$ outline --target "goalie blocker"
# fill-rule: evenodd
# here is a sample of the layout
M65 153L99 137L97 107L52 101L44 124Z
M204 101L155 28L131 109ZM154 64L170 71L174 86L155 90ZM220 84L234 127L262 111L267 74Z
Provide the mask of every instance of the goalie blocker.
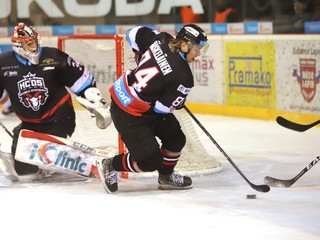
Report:
M21 130L19 137L15 155L15 159L19 161L39 166L40 168L70 174L75 174L83 177L100 179L95 163L97 157L104 158L114 153L103 151L99 151L94 148L63 138L47 134L25 130Z
M91 87L93 88L88 88L84 93L85 98L79 97L75 99L93 115L91 116L96 118L96 124L100 129L104 129L108 127L111 123L111 118L109 110L109 105L108 107L107 103L103 97L101 91L97 88Z

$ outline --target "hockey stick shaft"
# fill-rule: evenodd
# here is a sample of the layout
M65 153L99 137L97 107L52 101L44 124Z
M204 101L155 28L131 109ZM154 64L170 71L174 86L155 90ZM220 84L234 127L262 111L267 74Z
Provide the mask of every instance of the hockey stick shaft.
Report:
M0 124L7 134L12 138L13 138L13 134L8 130L4 124L0 121Z
M268 176L265 177L265 183L271 186L276 187L289 187L291 186L306 173L318 162L320 161L320 156L318 156L313 160L301 171L294 177L291 179L285 180L287 179L279 179Z
M306 124L306 125L293 122L280 116L279 115L276 119L277 123L280 125L289 129L301 132L303 132L319 124L320 124L320 120L318 120L310 124Z
M188 106L184 106L184 108L191 117L198 125L202 130L209 138L215 145L219 150L226 158L230 163L243 178L252 188L258 191L262 192L266 192L270 191L270 187L267 185L256 185L249 181L247 177L244 174L233 161L217 142L204 127L200 122L194 115L187 107Z

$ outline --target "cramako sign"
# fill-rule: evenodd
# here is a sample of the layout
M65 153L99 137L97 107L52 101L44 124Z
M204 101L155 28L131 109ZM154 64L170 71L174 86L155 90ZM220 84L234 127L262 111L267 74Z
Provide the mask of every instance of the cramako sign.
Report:
M54 0L17 0L17 18L30 18L30 4L34 2L47 14L49 18L58 18L65 17L64 12L73 17L100 17L108 15L112 8L112 4L114 4L115 14L118 17L141 16L150 14L156 8L156 0L143 0L136 3L130 3L126 0L119 0L115 1L111 0L104 0L94 1L95 3L80 4L77 0L62 0L62 6L60 7L56 4ZM200 0L160 0L158 9L157 10L157 14L161 14L165 15L170 14L172 8L176 7L180 7L184 5L190 5L195 13L203 14L204 11ZM11 0L1 0L0 18L7 18L14 10L11 4Z

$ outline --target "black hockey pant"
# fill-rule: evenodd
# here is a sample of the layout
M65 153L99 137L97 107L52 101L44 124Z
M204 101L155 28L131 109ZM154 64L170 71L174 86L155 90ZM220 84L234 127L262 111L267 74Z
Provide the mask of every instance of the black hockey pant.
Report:
M132 158L137 164L140 170L145 171L153 171L157 170L161 173L166 174L173 171L173 169L163 169L162 163L163 161L163 155L160 149L160 143L161 145L161 149L174 153L180 153L184 146L186 141L186 138L182 130L179 122L173 114L163 114L159 117L155 119L151 118L133 116L123 111L112 101L110 110L114 124L126 146ZM115 157L113 163L115 170L120 171L122 170L121 163L124 154Z

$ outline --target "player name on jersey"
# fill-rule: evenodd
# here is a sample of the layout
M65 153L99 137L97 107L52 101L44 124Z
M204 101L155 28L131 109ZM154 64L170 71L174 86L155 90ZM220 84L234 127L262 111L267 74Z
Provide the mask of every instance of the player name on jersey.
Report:
M166 75L173 71L172 70L172 69L166 58L167 57L166 53L165 55L159 45L159 41L155 41L150 47L152 53L160 69L164 76L165 75Z

